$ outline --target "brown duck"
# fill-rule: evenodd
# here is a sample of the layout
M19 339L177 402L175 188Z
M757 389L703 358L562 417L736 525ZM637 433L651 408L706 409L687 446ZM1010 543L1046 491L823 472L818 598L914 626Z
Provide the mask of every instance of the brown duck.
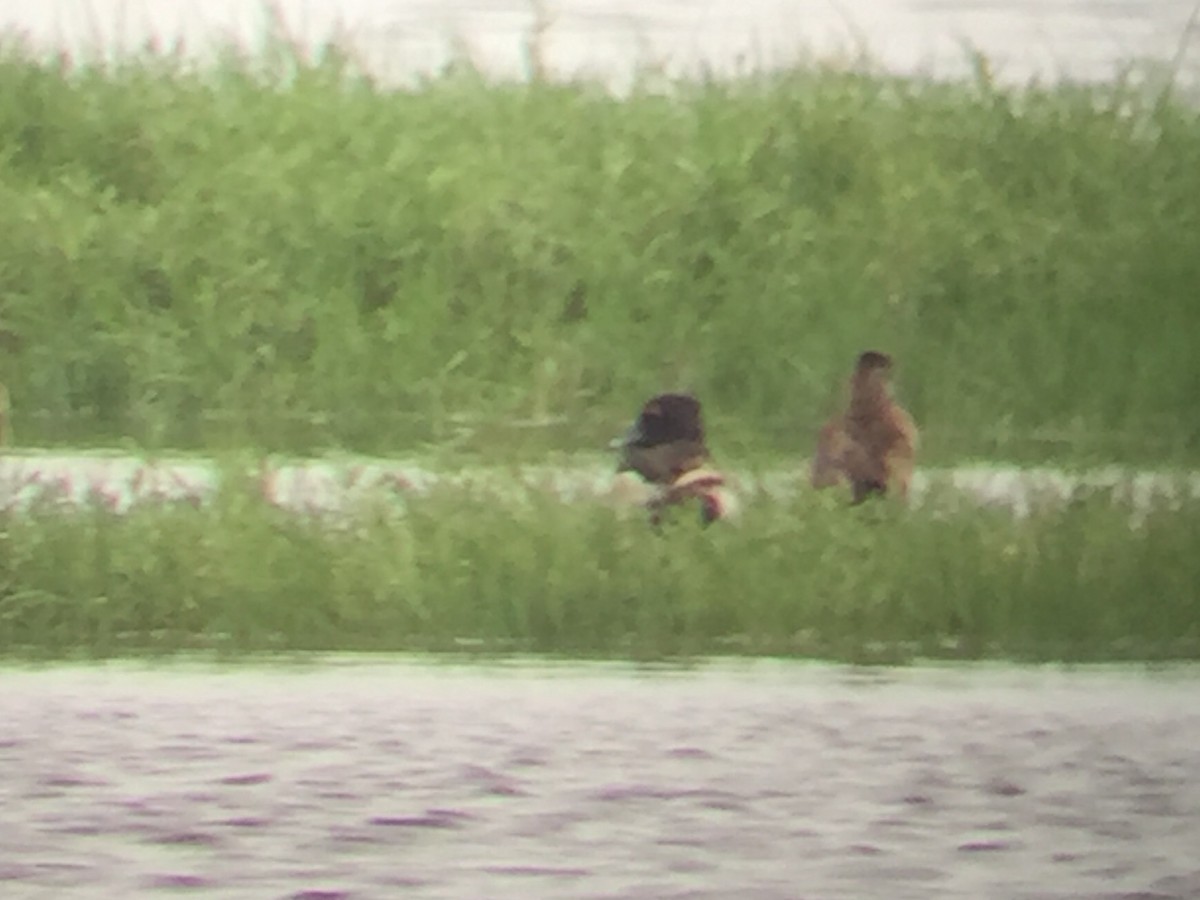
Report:
M845 411L829 420L820 431L811 469L811 483L816 488L823 488L847 481L851 484L853 504L862 503L869 495L893 492L904 498L908 496L918 441L918 430L912 418L892 397L890 382L893 361L888 354L873 350L864 352L859 356L849 383L850 401Z

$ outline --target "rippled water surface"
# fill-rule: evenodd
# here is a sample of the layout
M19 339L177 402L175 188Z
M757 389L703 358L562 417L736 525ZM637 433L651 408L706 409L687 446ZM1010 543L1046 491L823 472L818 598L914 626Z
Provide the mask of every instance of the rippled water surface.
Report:
M775 664L641 672L621 667L451 667L335 661L303 667L122 666L4 670L0 699L0 897L72 897L191 893L227 897L602 898L1196 898L1200 887L1200 674L957 668L870 673L837 668Z

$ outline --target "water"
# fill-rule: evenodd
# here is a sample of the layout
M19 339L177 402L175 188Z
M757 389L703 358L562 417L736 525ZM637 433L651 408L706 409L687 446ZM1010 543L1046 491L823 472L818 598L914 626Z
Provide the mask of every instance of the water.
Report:
M0 699L0 892L7 900L195 892L218 897L759 898L1192 898L1200 896L1200 673L1190 668L1156 675L1108 670L964 668L878 672L796 664L712 665L692 671L640 671L620 666L444 667L337 660L301 667L118 666L5 671Z
M653 490L633 475L615 476L612 458L583 457L556 465L474 466L447 471L418 460L356 458L279 461L264 460L251 474L257 476L263 499L284 509L317 514L349 511L366 498L392 497L402 501L444 484L484 488L509 497L542 491L572 502L605 502L631 506L647 502ZM121 513L138 503L208 503L220 485L220 473L213 461L200 458L148 459L118 454L73 454L29 453L0 456L0 511L25 510L48 502L73 507L97 506ZM910 501L914 505L960 499L976 505L1010 509L1017 517L1067 502L1080 490L1102 489L1127 504L1135 516L1166 504L1200 501L1200 472L1179 473L1129 470L1116 466L1070 473L1048 468L975 465L944 469L925 468L915 473ZM801 459L770 471L729 471L731 488L740 496L785 500L809 489L807 461Z
M386 81L401 82L444 68L456 51L465 50L482 70L503 77L522 77L530 71L526 44L536 31L541 62L551 75L595 77L618 89L628 84L634 71L647 68L673 76L709 71L722 73L785 64L806 55L849 62L866 46L877 63L895 71L958 75L970 70L965 44L985 52L1000 79L1023 82L1032 77L1108 78L1120 64L1134 59L1177 60L1183 81L1196 85L1200 68L1194 0L816 0L802 4L789 0L431 0L274 0L291 38L308 47L335 37ZM230 40L248 48L261 44L267 5L239 0L207 0L203 4L157 0L0 0L0 28L23 31L36 46L79 50L98 46L117 51L140 48L149 41L203 55L213 44Z

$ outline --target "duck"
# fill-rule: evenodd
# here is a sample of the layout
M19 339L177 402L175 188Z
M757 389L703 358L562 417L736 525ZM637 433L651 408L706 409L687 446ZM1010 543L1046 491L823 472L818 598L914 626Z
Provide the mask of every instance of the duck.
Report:
M712 466L711 457L706 441L702 405L694 395L683 393L661 393L647 400L626 433L609 445L619 453L617 473L634 472L655 490L646 504L652 525L659 527L667 510L697 501L701 520L704 525L733 516L737 510L737 501L725 475Z
M849 482L851 489L851 505L860 504L870 497L892 494L908 499L920 434L914 419L893 397L891 384L894 361L889 354L875 349L859 353L849 381L849 402L845 410L828 420L820 429L810 469L810 483L817 490Z

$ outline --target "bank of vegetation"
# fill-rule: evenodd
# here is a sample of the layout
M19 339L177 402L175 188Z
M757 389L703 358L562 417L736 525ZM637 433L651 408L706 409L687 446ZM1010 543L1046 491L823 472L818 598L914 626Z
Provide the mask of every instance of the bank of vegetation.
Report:
M162 56L101 65L34 58L10 42L0 54L0 378L9 385L15 440L31 446L114 445L201 450L251 446L300 453L329 448L392 454L437 447L527 455L594 447L652 391L689 386L707 401L716 446L731 452L807 453L814 427L836 402L836 387L858 349L876 345L896 355L902 396L925 428L925 460L947 463L971 456L1015 461L1194 462L1200 455L1200 352L1200 118L1166 83L1150 87L1130 75L1096 86L997 87L981 68L973 82L939 83L817 66L614 96L588 84L495 84L464 67L412 89L386 89L331 52L312 61L283 49L251 60L236 54L203 71Z
M0 654L40 656L107 655L201 649L229 653L292 650L426 650L653 658L734 653L816 657L869 662L901 662L917 658L1061 660L1194 659L1200 656L1200 506L1159 500L1137 514L1109 489L1080 490L1072 501L1039 504L1023 519L1004 509L983 509L951 492L930 496L915 510L880 503L849 509L833 497L806 493L786 501L750 496L741 521L703 528L687 513L652 532L641 513L596 502L565 502L541 491L499 494L485 486L445 486L401 503L385 493L335 515L306 516L264 503L255 480L237 483L232 472L225 488L205 503L144 504L120 515L104 508L66 509L51 503L5 517L0 535Z
M1193 467L1200 458L1200 117L1168 84L1121 76L1104 85L996 86L982 64L974 81L942 83L818 66L613 95L587 84L495 84L463 66L414 88L387 89L332 52L313 60L284 49L201 69L156 56L103 65L36 58L10 42L0 53L0 373L11 397L9 423L18 446L308 454L329 450L441 459L541 459L602 446L651 392L688 387L704 398L713 447L724 462L805 457L855 354L868 345L894 354L901 398L923 427L922 465L968 459ZM822 494L753 502L741 525L703 530L686 520L653 534L639 518L600 503L567 504L538 493L504 500L461 486L365 508L339 521L284 512L234 478L210 503L137 506L125 513L40 506L0 518L0 654L59 655L181 650L464 649L642 657L738 652L892 662L921 657L1060 659L1195 658L1200 652L1200 510L1164 505L1131 524L1130 510L1102 491L1024 518L946 501L906 511L883 503L852 510Z

